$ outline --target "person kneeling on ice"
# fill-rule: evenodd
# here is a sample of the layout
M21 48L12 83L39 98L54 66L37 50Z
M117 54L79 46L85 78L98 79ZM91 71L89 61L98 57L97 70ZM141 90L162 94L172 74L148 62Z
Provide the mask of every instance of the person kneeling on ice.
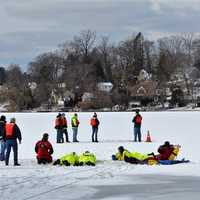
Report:
M153 155L153 158L148 160L148 164L152 165L155 164L169 165L174 164L184 163L188 163L190 161L188 160L183 159L181 160L175 160L180 150L181 145L171 145L169 141L165 141L163 145L161 145L158 149L159 154L157 155Z
M38 164L39 164L43 163L41 164L51 163L52 161L52 156L51 156L53 153L53 148L51 144L48 140L48 136L50 136L46 133L44 133L43 136L42 140L38 141L35 146L35 151L37 154L37 158Z
M80 155L79 158L79 165L81 166L86 165L91 166L95 166L96 164L96 156L92 153L88 152L90 151L86 151Z
M123 148L125 147L121 146L119 148L118 146L118 151L116 155L112 155L112 160L120 160L120 161L124 160L126 162L134 164L147 164L148 159L152 158L152 153L148 154L142 154L138 152L130 152L127 150Z
M174 145L170 144L170 142L169 141L165 141L163 145L161 145L158 149L158 153L160 154L156 155L155 154L155 159L158 160L174 160L177 156L179 152L180 146L181 145Z
M79 159L78 155L74 152L67 154L61 157L54 162L53 165L61 165L61 166L63 165L68 166L72 165L73 166L78 166L79 164Z

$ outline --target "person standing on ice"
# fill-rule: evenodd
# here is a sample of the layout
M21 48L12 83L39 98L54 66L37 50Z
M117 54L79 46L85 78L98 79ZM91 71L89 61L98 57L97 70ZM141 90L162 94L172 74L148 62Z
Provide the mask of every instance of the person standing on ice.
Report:
M57 131L57 143L63 143L64 142L63 133L63 124L62 115L59 113L56 118L55 123L55 128Z
M140 143L141 141L141 129L142 117L139 112L139 110L136 110L136 114L133 119L132 121L134 124L134 141L137 142L137 138Z
M92 142L98 142L98 131L99 121L97 117L97 115L95 112L94 114L90 121L90 125L92 126Z
M69 142L68 133L67 126L68 128L67 121L67 120L65 116L65 113L62 113L62 120L63 132L64 136L65 134L66 142Z
M16 166L20 166L20 164L18 162L18 147L17 138L19 142L20 145L22 139L21 132L19 128L16 123L16 119L15 118L11 118L10 121L10 123L6 123L5 128L6 131L5 132L3 137L6 142L6 151L5 164L8 165L9 163L9 159L11 150L11 146L12 147L14 155L14 165Z
M78 119L78 117L77 113L75 113L72 118L71 121L72 128L73 134L73 142L79 142L77 139L78 131L78 127L80 123Z
M6 144L3 138L4 133L5 135L5 130L6 118L3 114L0 118L0 161L4 161L5 160L5 156Z
M52 161L52 156L51 156L53 153L53 148L51 144L48 140L49 135L47 134L49 133L44 133L42 139L43 140L38 141L35 146L35 151L37 154L37 158L38 164L42 164L51 163Z

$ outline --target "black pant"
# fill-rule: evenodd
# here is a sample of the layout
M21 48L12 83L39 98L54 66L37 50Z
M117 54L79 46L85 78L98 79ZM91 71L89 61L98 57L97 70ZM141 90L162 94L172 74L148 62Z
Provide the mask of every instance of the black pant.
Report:
M63 131L64 134L66 139L66 142L69 142L68 133L67 129L65 128Z
M124 161L132 164L145 164L145 161L142 161L132 157L129 157L125 156L124 159Z

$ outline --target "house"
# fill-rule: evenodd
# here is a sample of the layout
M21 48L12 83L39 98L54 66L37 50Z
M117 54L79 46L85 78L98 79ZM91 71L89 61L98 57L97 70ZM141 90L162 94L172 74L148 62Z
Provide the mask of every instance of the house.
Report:
M147 98L154 98L156 95L156 90L158 83L155 81L145 81L141 82L130 88L129 87L130 95L130 96L136 98L136 99Z
M29 81L28 86L31 90L33 92L37 87L37 83L35 82L30 82Z
M157 96L159 96L161 91L157 90L158 84L158 82L149 80L147 80L142 82L141 82L132 87L129 87L129 91L130 95L132 101L138 101L142 104L148 104L148 103L156 101Z
M82 101L85 102L90 102L94 100L94 95L92 93L86 92L85 92L82 97Z
M111 92L112 88L113 88L113 84L110 82L99 82L97 85L99 91L108 92L108 93Z

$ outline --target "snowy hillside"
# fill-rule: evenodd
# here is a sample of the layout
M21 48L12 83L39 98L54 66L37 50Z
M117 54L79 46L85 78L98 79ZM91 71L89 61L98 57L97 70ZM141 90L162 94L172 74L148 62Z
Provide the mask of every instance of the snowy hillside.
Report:
M23 165L19 167L14 167L10 157L10 166L6 167L2 161L0 164L0 199L4 200L15 199L15 200L30 199L80 199L84 198L89 199L132 199L133 193L136 194L135 199L167 199L176 193L176 199L187 199L189 194L193 192L193 199L198 199L199 189L195 186L200 184L200 157L198 154L198 150L200 138L199 130L200 112L142 112L143 120L142 130L143 138L143 143L133 143L133 125L131 122L134 113L98 113L98 117L100 121L99 138L100 143L91 143L91 128L89 123L92 113L78 113L80 124L78 136L80 143L71 143L55 144L56 133L54 126L54 121L57 113L4 113L9 121L9 117L16 117L17 123L21 129L23 138L22 144L19 147L19 162ZM180 144L182 148L178 158L179 159L184 157L191 160L191 163L168 166L131 165L123 162L111 161L111 155L115 153L119 145L122 145L131 151L147 152L156 152L159 145L163 143L166 139L174 144ZM37 140L41 139L42 134L46 132L50 134L50 140L53 144L54 150L53 158L55 159L65 153L73 151L80 153L86 150L89 150L95 153L98 161L96 167L59 167L50 165L48 166L37 166L35 158L34 147ZM68 129L71 141L72 135L70 120L73 113L66 113L69 126ZM149 143L144 142L146 135L148 129L150 131L153 142ZM165 185L170 183L177 186L174 189Z

